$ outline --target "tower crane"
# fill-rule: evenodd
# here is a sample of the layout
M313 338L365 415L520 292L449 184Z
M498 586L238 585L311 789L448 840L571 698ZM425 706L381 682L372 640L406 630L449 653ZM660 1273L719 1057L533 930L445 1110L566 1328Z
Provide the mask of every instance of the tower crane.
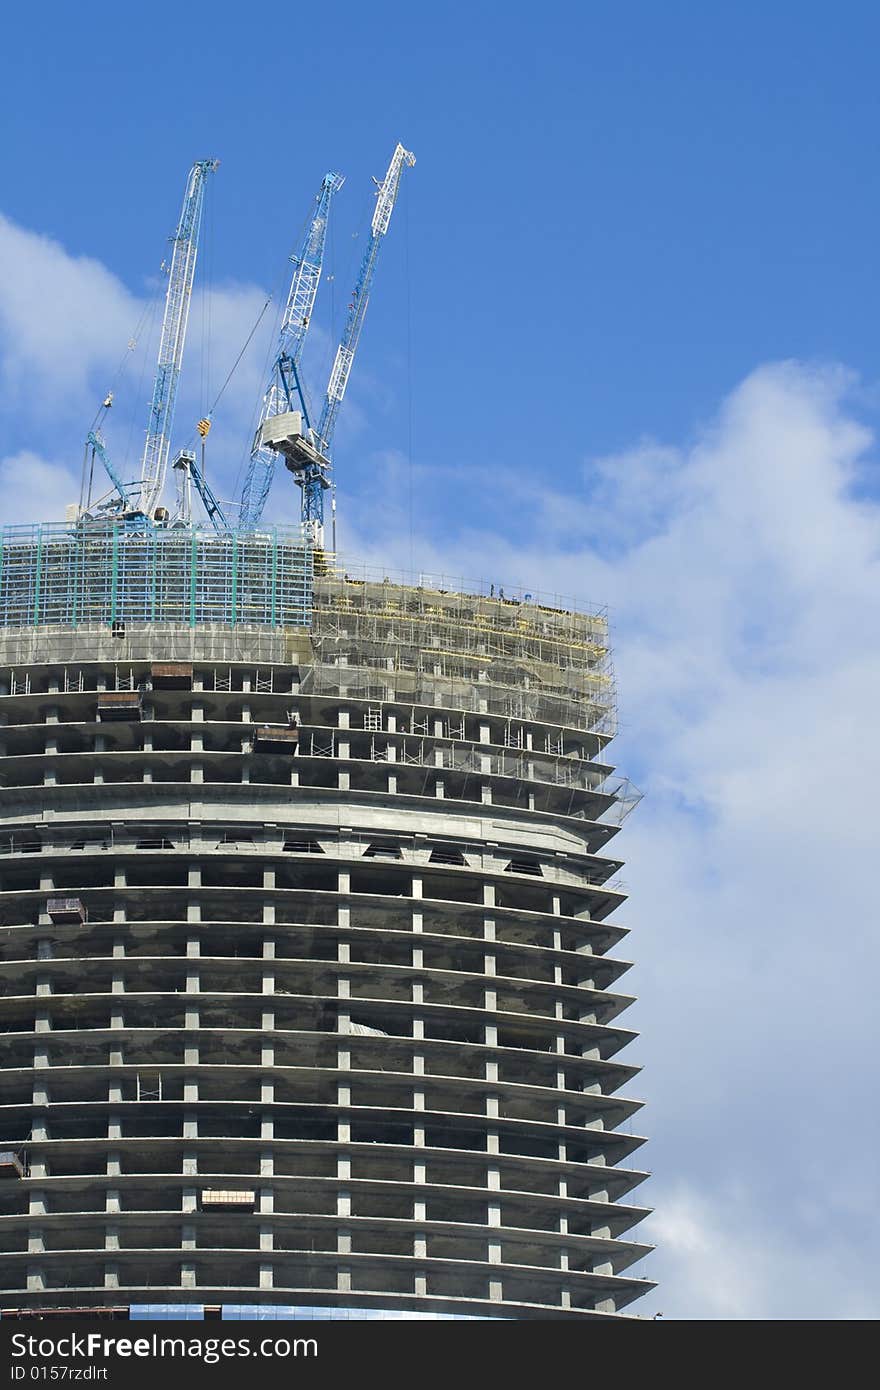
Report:
M162 495L168 463L171 431L186 334L201 224L207 175L217 169L219 160L201 160L194 163L189 174L181 213L174 239L156 373L141 473L140 509L150 515Z
M310 427L305 413L289 409L264 422L258 436L259 445L282 453L287 467L302 490L301 512L305 535L317 547L323 547L323 494L329 487L330 452L339 409L345 393L363 325L380 245L387 231L398 193L403 168L415 165L415 156L398 143L382 183L377 180L377 200L373 215L369 240L362 261L350 304L345 328L334 359L319 422L316 428Z
M100 460L117 494L110 501L100 504L102 509L127 518L128 524L147 525L161 495L167 466L176 394L182 360L201 221L206 175L217 169L219 160L202 160L193 165L188 176L184 202L175 237L168 282L160 347L143 461L141 480L125 484L110 459L103 436L96 430L90 431L85 447ZM114 400L112 391L104 401L102 410L106 412Z
M259 524L272 483L277 452L268 442L273 427L266 422L299 409L307 431L312 429L305 389L300 374L300 361L321 277L327 226L331 200L345 181L341 175L330 172L325 175L315 200L315 210L298 254L291 257L294 269L280 330L278 348L267 390L263 398L258 425L240 499L239 524L242 529L252 530Z

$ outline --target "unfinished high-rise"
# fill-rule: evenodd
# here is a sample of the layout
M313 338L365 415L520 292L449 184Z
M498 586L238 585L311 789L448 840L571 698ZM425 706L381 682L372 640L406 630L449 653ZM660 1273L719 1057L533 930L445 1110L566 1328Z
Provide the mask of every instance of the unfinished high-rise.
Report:
M607 854L630 795L603 757L614 723L605 617L525 594L428 579L410 585L328 562L290 533L220 534L191 525L133 533L110 519L105 525L8 528L0 546L0 1173L1 1313L101 1307L144 1317L164 1304L211 1316L406 1316L590 1319L619 1315L651 1285L631 1270L647 1249L631 1235L644 1213L630 1195L645 1175L632 1166L636 1101L620 1093L636 1069L619 1058L633 1034L623 1025L619 863Z

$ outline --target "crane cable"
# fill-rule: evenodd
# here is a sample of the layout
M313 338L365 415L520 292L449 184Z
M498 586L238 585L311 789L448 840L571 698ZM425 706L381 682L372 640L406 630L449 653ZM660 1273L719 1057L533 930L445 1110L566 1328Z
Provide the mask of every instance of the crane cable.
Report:
M147 329L145 347L142 356L137 388L132 404L129 421L129 428L123 460L123 467L127 469L130 458L136 420L139 414L148 361L150 361L156 333L160 297L158 291L151 302L149 325Z
M112 376L109 389L104 399L111 399L134 351L138 344L148 314L155 310L158 299L158 294L145 303L133 334L129 337L126 347ZM103 403L98 409L90 427L92 431L96 428L102 413L106 408Z
M242 347L205 417L210 420L251 342L268 307L274 297L270 294L266 299ZM195 441L195 430L187 442L187 447Z
M141 338L148 316L150 321L147 337L147 345L151 341L159 299L158 292L145 302L134 330L111 378L109 388L90 425L89 434L94 433L111 406L115 395ZM90 505L94 471L94 448L92 448L91 464L87 471L89 448L87 440L84 451L79 503L79 508ZM133 411L125 457L127 464L134 418ZM143 353L138 391L142 383L147 353ZM86 480L88 470L88 496L86 496Z

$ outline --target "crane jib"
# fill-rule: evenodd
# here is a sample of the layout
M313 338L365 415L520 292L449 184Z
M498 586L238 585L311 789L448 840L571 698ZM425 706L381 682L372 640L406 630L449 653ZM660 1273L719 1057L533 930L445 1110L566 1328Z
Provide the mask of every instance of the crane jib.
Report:
M399 190L400 180L404 168L414 166L416 157L398 142L383 180L378 186L376 205L371 223L371 234L350 303L346 326L333 363L318 426L316 444L319 452L329 468L333 436L339 409L346 390L367 309L379 248L388 228ZM323 494L328 485L324 472L319 467L309 466L298 479L302 487L302 518L307 537L317 546L323 546Z

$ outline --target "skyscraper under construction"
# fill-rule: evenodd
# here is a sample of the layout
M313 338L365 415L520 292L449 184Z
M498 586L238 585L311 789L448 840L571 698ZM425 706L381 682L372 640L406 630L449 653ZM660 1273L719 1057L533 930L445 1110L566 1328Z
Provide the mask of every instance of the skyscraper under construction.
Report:
M289 397L264 410L248 483L248 525L220 524L193 456L182 456L181 474L202 496L210 525L160 507L162 467L145 468L142 491L59 524L6 528L0 542L0 1236L2 1316L68 1308L115 1310L118 1316L614 1318L651 1286L630 1269L646 1251L631 1235L644 1213L629 1197L645 1175L632 1166L635 1101L619 1094L636 1070L619 1057L633 1033L622 1026L620 888L608 849L632 798L605 758L615 718L606 618L552 597L425 575L407 580L339 563L323 547L321 500L330 428L311 426ZM303 488L303 527L266 527L257 516L269 449L283 457ZM153 423L167 441L167 381Z

